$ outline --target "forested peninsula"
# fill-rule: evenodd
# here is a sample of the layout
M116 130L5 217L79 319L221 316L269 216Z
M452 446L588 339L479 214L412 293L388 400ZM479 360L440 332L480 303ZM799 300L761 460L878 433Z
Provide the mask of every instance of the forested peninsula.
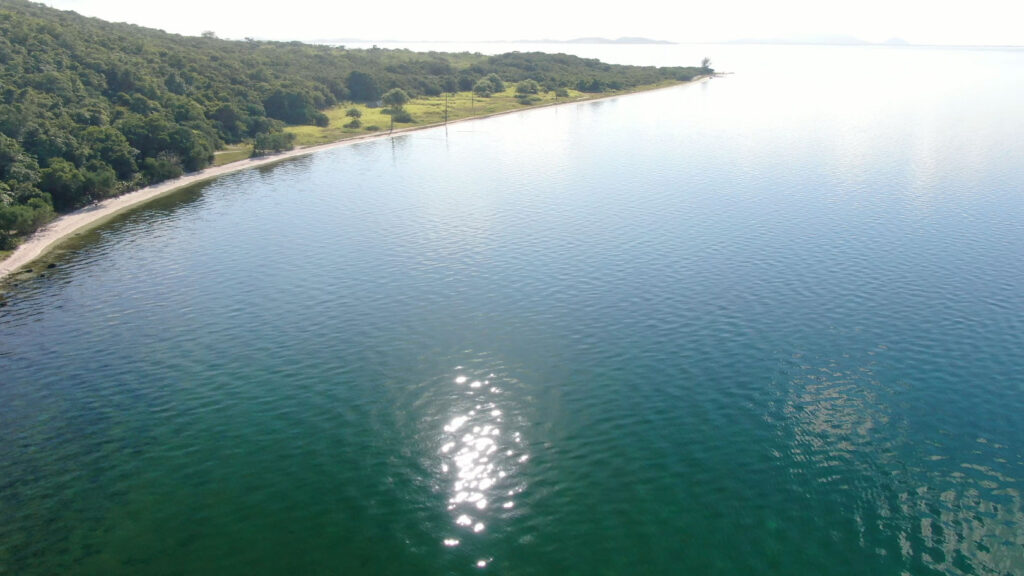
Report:
M417 122L404 106L412 100L462 94L478 102L499 94L514 95L516 105L525 107L544 101L542 95L563 96L581 92L592 95L690 79L711 72L706 61L702 67L647 67L614 65L563 54L511 53L494 56L466 53L417 53L406 50L356 49L290 42L220 40L212 33L188 37L127 24L111 23L21 0L0 0L0 250L10 250L23 238L61 213L210 166L217 151L228 147L248 155L290 149L302 124L317 130L342 121L346 132L329 132L334 139L389 127L361 122L362 110L382 109L392 124Z

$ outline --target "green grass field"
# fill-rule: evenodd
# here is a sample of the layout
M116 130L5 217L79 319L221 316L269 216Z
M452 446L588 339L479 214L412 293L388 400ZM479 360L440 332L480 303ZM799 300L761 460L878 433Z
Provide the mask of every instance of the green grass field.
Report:
M296 135L295 145L301 147L328 143L391 129L391 117L383 112L384 108L370 108L363 104L346 103L324 111L329 119L328 127L304 126L288 126L285 130ZM516 96L514 84L508 83L507 90L485 99L466 91L448 95L448 121L484 116L505 112L565 102L580 101L672 85L677 82L667 82L626 91L591 94L570 90L568 97L557 98L554 91L535 95L536 103L523 105ZM433 97L422 97L411 100L405 107L413 119L412 123L394 123L395 129L442 124L445 119L445 95ZM345 115L350 108L357 108L362 113L360 128L343 127L352 119Z
M219 166L251 157L252 153L252 144L242 143L244 144L236 144L228 146L223 150L217 151L214 156L213 166Z

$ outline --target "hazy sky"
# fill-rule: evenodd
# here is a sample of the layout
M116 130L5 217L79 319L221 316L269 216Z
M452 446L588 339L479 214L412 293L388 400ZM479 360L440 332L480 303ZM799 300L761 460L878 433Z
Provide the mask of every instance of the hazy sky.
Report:
M1024 45L1024 5L1018 0L831 0L714 0L687 5L660 0L635 0L611 3L547 0L522 0L500 4L465 0L429 1L395 0L389 1L257 0L181 0L152 2L144 0L45 0L45 4L113 21L128 22L193 36L210 29L223 38L240 39L246 37L281 40L358 39L375 40L481 40L568 39L587 36L615 37L638 36L682 42L722 41L744 38L773 38L797 35L840 34L877 42L897 36L915 44Z

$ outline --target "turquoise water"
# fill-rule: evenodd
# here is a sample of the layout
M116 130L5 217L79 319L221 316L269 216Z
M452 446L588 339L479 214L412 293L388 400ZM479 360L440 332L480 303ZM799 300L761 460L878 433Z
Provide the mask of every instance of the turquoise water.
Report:
M1024 353L1024 160L1017 141L1024 130L1024 51L856 48L716 47L708 56L733 75L702 84L461 124L343 148L219 179L127 215L70 246L43 275L23 275L3 287L0 324L0 574L1018 574L1024 572Z

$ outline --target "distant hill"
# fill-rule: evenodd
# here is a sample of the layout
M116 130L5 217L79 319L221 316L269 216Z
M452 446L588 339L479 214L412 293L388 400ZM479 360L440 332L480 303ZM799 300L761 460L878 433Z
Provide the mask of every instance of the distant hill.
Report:
M859 38L847 35L829 35L796 35L783 37L765 38L753 38L739 39L727 42L729 44L763 44L786 45L831 45L850 46L873 45L898 46L910 46L910 42L898 37L890 38L880 43L869 42Z
M657 40L639 37L621 37L617 39L611 39L596 37L586 37L568 40L555 43L584 44L645 44L670 45L675 43L662 40Z
M639 44L664 45L675 45L675 42L638 37L622 37L615 39L611 39L600 37L583 37L566 40L545 39L493 40L463 41L454 40L450 41L446 40L423 40L407 41L391 39L384 39L372 40L349 38L317 39L314 43L338 46L349 44L371 44L375 43L386 44L452 44L456 45L461 44L624 44L635 45Z
M866 45L871 44L866 41L852 36L844 35L820 34L821 35L808 34L806 35L795 35L783 37L765 38L749 38L734 40L727 43L733 44L759 44L820 45Z

